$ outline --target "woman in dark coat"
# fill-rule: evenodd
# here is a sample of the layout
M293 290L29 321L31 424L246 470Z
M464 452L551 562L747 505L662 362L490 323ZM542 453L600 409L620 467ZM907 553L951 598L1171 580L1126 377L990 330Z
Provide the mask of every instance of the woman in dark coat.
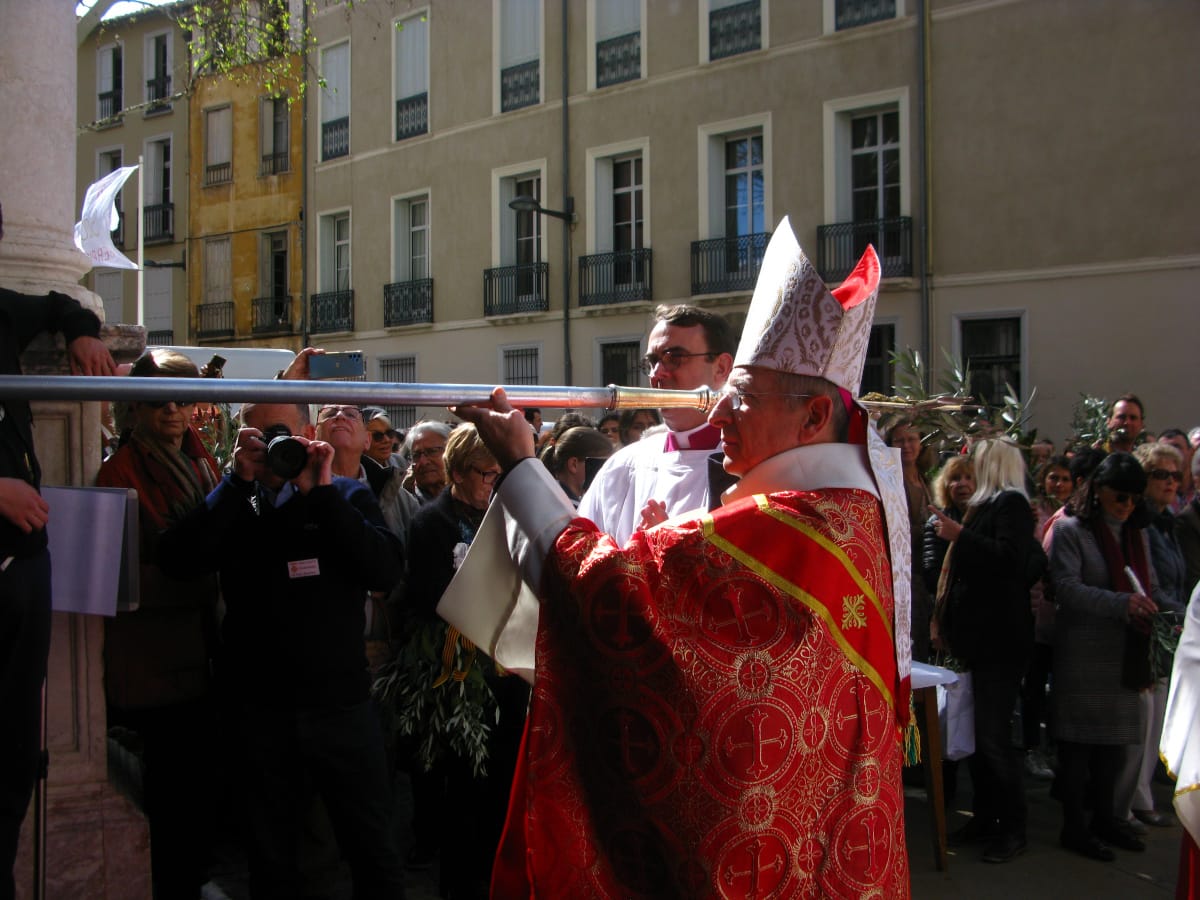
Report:
M1063 805L1064 822L1060 840L1066 848L1102 862L1116 858L1108 845L1138 852L1146 847L1116 814L1114 792L1120 768L1129 746L1141 742L1146 727L1139 692L1152 684L1147 660L1149 621L1158 608L1157 584L1143 527L1147 518L1140 500L1148 479L1142 467L1130 453L1113 453L1104 459L1070 502L1070 515L1055 523L1050 554L1050 573L1058 606L1054 643L1055 676L1052 694L1052 713L1060 763L1053 794Z
M501 836L529 698L529 687L521 678L498 671L495 663L435 615L436 606L460 565L485 515L500 468L471 425L459 425L447 441L444 458L448 488L419 510L411 525L408 542L409 571L406 600L418 622L413 644L420 652L419 669L429 675L423 714L427 718L416 737L430 742L414 767L413 784L415 806L414 825L419 850L429 853L440 845L440 887L443 898L474 900L487 897L492 861ZM481 774L462 736L467 726L459 723L464 717L486 726L486 774ZM435 712L450 707L455 722ZM475 705L469 716L462 706L468 703ZM423 768L433 762L432 772Z
M1007 439L991 439L978 443L973 454L977 487L961 524L937 510L936 534L952 544L947 572L943 637L948 641L950 652L970 668L973 682L975 713L975 753L967 759L974 789L974 818L958 835L958 842L987 841L983 857L986 862L1007 862L1026 849L1026 811L1023 793L1021 755L1011 742L1011 716L1033 648L1032 615L1029 600L1029 558L1032 547L1033 515L1025 491L1025 465L1019 449Z

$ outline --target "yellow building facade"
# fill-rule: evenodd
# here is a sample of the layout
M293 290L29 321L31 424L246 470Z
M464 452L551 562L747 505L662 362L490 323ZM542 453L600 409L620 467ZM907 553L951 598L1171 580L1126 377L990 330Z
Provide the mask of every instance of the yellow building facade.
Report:
M300 349L303 324L304 265L302 252L304 189L303 102L294 82L267 86L267 77L253 65L229 76L200 78L190 103L189 244L188 294L190 299L190 331L196 343L232 346L249 345ZM299 56L291 60L298 73L302 67Z

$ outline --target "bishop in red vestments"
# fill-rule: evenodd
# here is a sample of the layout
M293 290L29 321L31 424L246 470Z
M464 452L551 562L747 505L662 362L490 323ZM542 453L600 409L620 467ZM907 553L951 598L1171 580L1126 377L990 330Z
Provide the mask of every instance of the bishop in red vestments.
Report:
M871 317L879 268L871 250L832 307L814 300L810 274L784 220L772 245L786 232L785 259L763 267L785 271L780 295L805 307L808 334L828 335L816 366L778 336L791 327L775 305L773 344L744 344L709 420L723 432L726 469L742 478L713 514L699 511L636 534L623 549L574 512L532 454L530 431L497 389L490 409L458 408L457 413L473 422L507 472L498 493L509 522L511 552L542 599L536 632L536 676L525 738L492 887L493 897L908 897L901 782L902 729L907 713L907 659L897 652L898 605L892 574L894 548L907 545L907 533L895 534L888 506L902 510L898 459L889 455L847 394L861 374L861 355L845 354L837 314Z

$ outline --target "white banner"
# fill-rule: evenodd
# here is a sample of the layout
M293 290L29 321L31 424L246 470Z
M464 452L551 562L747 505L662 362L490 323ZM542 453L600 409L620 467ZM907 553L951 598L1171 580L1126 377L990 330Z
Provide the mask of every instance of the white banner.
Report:
M119 225L119 217L115 204L116 196L130 175L139 167L135 165L116 169L88 187L84 200L81 221L75 224L74 239L76 247L86 254L94 266L101 266L136 270L138 266L117 250L112 243L111 234Z

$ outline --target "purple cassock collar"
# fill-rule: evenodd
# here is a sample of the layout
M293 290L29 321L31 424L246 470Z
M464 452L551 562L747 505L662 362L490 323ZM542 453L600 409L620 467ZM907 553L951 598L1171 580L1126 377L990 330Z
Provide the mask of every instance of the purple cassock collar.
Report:
M693 431L684 433L668 432L664 447L664 452L669 452L683 450L716 450L721 443L721 434L719 429L708 423Z

